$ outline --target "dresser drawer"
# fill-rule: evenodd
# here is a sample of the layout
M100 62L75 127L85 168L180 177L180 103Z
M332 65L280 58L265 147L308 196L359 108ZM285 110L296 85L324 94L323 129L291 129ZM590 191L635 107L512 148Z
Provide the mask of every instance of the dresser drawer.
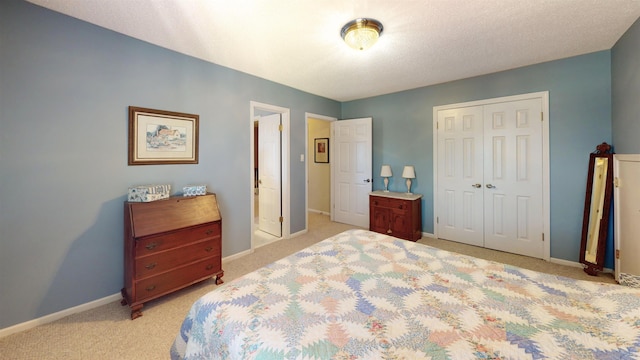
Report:
M160 252L156 252L150 255L138 258L135 263L135 278L140 279L145 277L152 276L197 260L209 257L215 257L219 259L221 255L220 242L216 239L212 239L190 244L187 246L176 248L166 251Z
M221 271L219 258L208 258L193 264L178 268L172 271L163 273L159 275L140 280L135 282L137 296L137 300L142 302L192 284L198 281L208 278Z
M208 238L212 238L216 236L220 236L220 232L221 227L219 222L204 225L168 233L146 237L136 240L135 249L135 257L147 256L153 253L178 247L189 243Z

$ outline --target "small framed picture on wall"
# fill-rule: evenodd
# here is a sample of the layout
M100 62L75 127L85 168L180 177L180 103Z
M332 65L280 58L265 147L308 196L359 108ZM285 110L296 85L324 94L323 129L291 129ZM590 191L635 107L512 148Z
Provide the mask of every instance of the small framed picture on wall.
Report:
M329 163L329 138L314 138L314 163Z

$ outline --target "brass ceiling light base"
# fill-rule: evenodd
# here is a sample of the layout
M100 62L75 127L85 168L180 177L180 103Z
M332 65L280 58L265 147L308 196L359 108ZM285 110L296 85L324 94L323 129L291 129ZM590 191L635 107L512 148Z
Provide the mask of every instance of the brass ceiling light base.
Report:
M341 36L347 45L356 50L365 50L373 46L378 39L383 29L382 24L377 20L365 18L358 18L344 25L341 31Z

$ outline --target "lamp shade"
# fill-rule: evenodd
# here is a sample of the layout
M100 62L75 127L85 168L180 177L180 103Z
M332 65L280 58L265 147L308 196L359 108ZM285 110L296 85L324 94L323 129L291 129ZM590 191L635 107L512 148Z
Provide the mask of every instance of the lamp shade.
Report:
M405 166L403 170L402 177L404 178L411 179L415 178L415 173L414 166Z
M381 170L380 176L383 177L390 177L392 176L392 172L391 167L390 165L382 165Z

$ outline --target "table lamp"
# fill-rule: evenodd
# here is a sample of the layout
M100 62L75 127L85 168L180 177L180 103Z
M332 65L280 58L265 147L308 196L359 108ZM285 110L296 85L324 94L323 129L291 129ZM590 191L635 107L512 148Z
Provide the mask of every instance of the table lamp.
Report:
M385 187L384 192L388 192L388 186L389 180L388 178L392 176L392 171L390 165L382 165L381 170L380 176L384 178L384 183Z
M411 194L411 179L415 178L415 173L414 166L404 166L402 177L406 179L407 190L407 194Z

